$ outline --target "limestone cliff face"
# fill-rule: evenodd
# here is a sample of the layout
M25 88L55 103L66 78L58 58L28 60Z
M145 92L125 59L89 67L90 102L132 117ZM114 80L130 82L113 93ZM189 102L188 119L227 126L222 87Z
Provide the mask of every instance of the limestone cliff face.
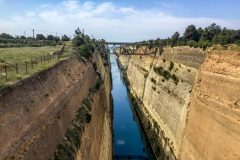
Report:
M192 95L193 98L189 107L188 119L183 140L181 159L214 159L235 160L240 159L240 82L240 53L232 51L209 51L209 54L203 64L199 72L199 76Z
M231 150L232 158L239 158L238 148L240 147L239 138L240 136L238 124L240 91L239 86L240 71L239 64L239 53L229 52L220 53L217 51L209 51L205 60L206 53L203 50L186 47L175 47L173 48L165 48L163 55L154 55L140 56L135 55L129 56L129 61L126 67L125 75L129 84L130 91L137 99L142 121L143 124L151 143L156 143L152 146L156 156L160 159L168 158L173 159L223 159L223 152L215 153L221 150L226 150L230 142L232 147L228 149ZM125 64L126 62L122 62L124 58L120 55L118 59L120 64ZM221 137L226 139L221 142L217 137ZM157 152L164 152L164 156ZM155 136L155 141L150 138ZM216 145L219 149L214 148ZM212 156L208 156L211 152Z
M59 63L50 69L22 81L8 90L6 94L0 96L0 159L28 159L43 160L51 158L68 130L76 114L82 108L81 104L84 99L89 96L90 89L95 87L100 76L94 69L93 65L90 62L84 63L75 58L71 58ZM92 94L92 109L87 115L89 123L85 125L85 128L94 128L93 134L89 134L88 129L84 130L81 142L83 144L87 143L91 151L98 150L97 155L100 160L102 156L105 159L112 159L111 117L109 115L111 110L110 97L110 89L109 72L106 67L100 68L101 61L96 60L98 71L101 74L105 74L101 77L105 80L100 89ZM92 139L90 144L88 139ZM89 137L87 139L83 137Z
M101 79L101 83L103 83L100 88L97 92L93 97L93 101L92 108L97 108L94 110L92 110L92 119L90 123L86 128L83 134L81 139L82 143L80 148L75 159L78 160L88 160L93 159L93 160L97 159L102 160L102 159L107 160L112 160L112 103L111 98L112 100L111 93L110 70L110 66L105 64L109 64L109 59L105 59L100 56L100 54L95 54L92 61L96 64L97 68L96 72L100 74Z
M120 56L119 57L119 64L122 69L126 69L128 65L129 61L131 57L132 56L122 55Z

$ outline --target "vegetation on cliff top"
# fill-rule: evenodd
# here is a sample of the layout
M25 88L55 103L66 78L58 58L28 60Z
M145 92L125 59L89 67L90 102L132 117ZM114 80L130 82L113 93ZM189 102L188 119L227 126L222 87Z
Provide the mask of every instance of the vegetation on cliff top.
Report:
M1 33L0 36L0 48L18 47L34 47L51 46L61 45L66 41L70 41L70 39L68 36L64 35L60 38L61 37L51 35L47 35L46 37L42 34L38 34L37 33L36 38L23 36L15 36L15 37L9 34L5 33Z
M175 32L171 37L164 39L149 40L148 43L151 44L156 44L164 46L170 45L171 46L181 46L188 45L188 46L197 48L198 47L205 49L215 44L225 45L230 44L236 44L240 45L240 30L236 30L224 28L222 28L218 25L214 23L209 26L204 28L197 28L193 25L189 25L185 30L185 31L182 36L181 36L179 32Z
M96 51L102 53L103 57L107 57L105 55L108 51L104 43L106 41L102 40L97 40L93 38L91 38L87 35L80 31L79 27L76 31L75 29L75 35L72 41L72 44L76 51L76 55L79 57L83 57L89 60L92 58L92 54Z

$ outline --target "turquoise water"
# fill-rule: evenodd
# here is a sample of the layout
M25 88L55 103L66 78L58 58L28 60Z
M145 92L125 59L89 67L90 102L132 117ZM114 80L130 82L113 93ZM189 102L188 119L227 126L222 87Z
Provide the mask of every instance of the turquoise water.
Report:
M118 66L115 55L111 54L110 58L111 62L112 81L113 87L112 92L114 108L114 118L113 122L114 128L113 126L114 132L114 159L134 159L138 160L143 159L154 159L152 155L153 155L149 146L146 142L146 138L144 133L142 129L132 105L127 89L121 74L121 71Z

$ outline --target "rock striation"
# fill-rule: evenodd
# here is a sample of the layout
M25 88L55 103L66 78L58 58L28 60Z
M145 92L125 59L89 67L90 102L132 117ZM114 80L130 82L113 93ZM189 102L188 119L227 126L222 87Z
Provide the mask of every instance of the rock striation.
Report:
M149 55L118 55L118 59L119 65L123 68L125 77L134 102L147 135L157 158L160 159L181 159L185 160L190 159L236 159L240 158L239 148L240 144L239 102L240 96L240 62L239 60L240 56L239 52L226 50L222 51L210 49L206 51L199 49L187 47L165 47L163 54ZM229 150L225 154L224 150Z

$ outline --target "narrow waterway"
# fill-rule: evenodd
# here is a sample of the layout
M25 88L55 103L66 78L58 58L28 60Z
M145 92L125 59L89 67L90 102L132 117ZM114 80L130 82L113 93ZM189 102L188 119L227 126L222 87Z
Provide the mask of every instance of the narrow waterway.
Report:
M134 159L138 160L143 159L150 159L148 160L154 159L150 148L146 140L145 134L143 132L137 116L132 105L127 89L121 74L121 71L118 66L115 55L111 54L110 58L111 62L112 81L113 87L112 92L114 108L114 118L113 122L114 128L113 126L114 132L114 159Z

